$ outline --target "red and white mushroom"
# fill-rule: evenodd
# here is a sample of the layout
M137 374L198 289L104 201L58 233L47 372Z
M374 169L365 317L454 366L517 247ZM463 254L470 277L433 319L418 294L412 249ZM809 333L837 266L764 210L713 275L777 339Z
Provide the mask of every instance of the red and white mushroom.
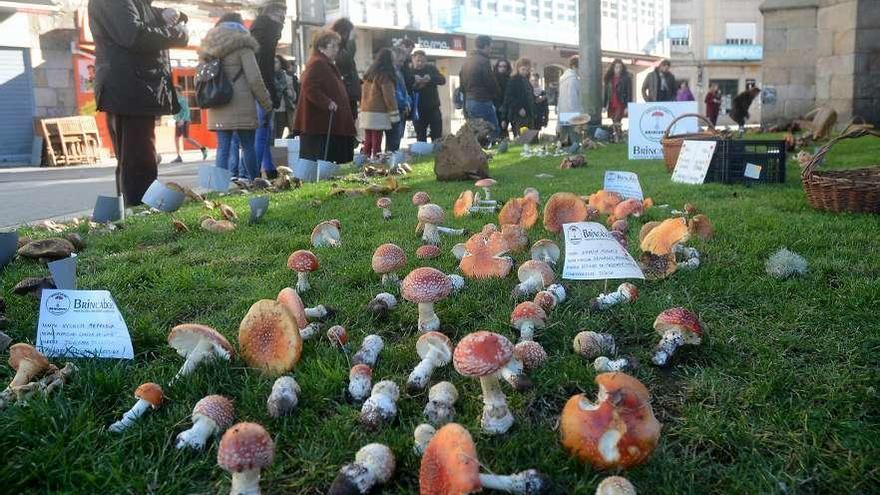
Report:
M637 495L636 489L628 479L620 476L611 476L603 479L597 487L595 495Z
M474 185L478 187L483 189L485 196L485 200L487 201L491 200L490 193L490 189L498 183L495 180L490 178L485 178L476 181Z
M375 384L372 389L370 396L364 403L361 409L360 421L363 426L370 430L374 430L391 421L397 416L397 402L399 398L399 387L392 381L386 379Z
M456 387L451 383L447 381L443 381L436 384L429 389L428 402L424 409L424 414L430 424L439 426L454 420L455 414L454 406L459 396Z
M432 374L435 368L446 366L451 361L453 349L451 340L443 334L435 331L427 332L420 336L416 344L416 350L421 360L409 375L407 382L407 392L414 393L424 390L430 380Z
M619 285L616 291L606 294L601 294L591 302L591 307L596 310L605 310L615 305L623 303L633 303L638 297L638 288L633 284L625 282Z
M547 316L544 310L536 303L530 301L526 301L517 305L512 312L510 318L510 325L520 331L520 341L525 341L534 340L534 333L535 329L543 329L546 323Z
M573 348L576 353L588 359L594 359L604 354L615 354L617 349L613 335L602 333L598 333L591 331L581 331L573 338Z
M326 246L337 247L341 244L340 225L338 220L331 220L319 223L312 231L310 239L313 247L322 247Z
M541 261L532 260L528 260L521 265L517 271L517 275L520 282L514 289L512 294L515 297L529 296L535 293L553 283L555 279L555 275L552 269L548 264Z
M134 424L144 413L150 409L156 409L160 407L164 400L164 393L161 387L157 384L149 382L141 385L136 389L134 394L137 401L133 407L125 413L120 420L110 425L108 431L116 433L121 432Z
M350 370L349 376L348 395L355 402L363 402L370 394L372 386L372 371L371 367L365 364L355 364Z
M702 324L696 314L682 307L675 307L661 312L654 321L654 329L662 338L658 344L652 359L653 363L659 366L666 366L672 356L681 345L698 345L702 342L703 332Z
M356 454L354 463L343 465L329 490L328 495L367 495L375 486L387 483L394 474L396 463L395 457L391 449L382 444L372 443L361 448Z
M417 218L423 229L422 240L427 243L432 244L439 244L439 233L437 227L444 219L445 215L443 210L439 205L428 203L419 207Z
M353 364L364 364L370 367L374 367L378 359L380 353L384 347L384 341L380 336L372 334L366 336L363 340L360 348L355 354L352 359Z
M267 400L267 410L270 416L274 418L290 415L296 408L299 402L299 398L301 393L301 388L293 377L285 375L275 380L270 394Z
M534 341L521 341L514 348L514 358L523 363L524 369L528 371L541 367L548 357L546 352L540 344Z
M302 349L302 340L295 318L285 306L274 300L263 299L253 304L240 324L238 338L242 357L249 366L259 369L269 375L279 376L292 369L298 363Z
M343 326L339 325L334 325L328 329L327 334L327 338L331 345L332 346L338 348L347 348L348 339L348 335L346 330Z
M260 424L244 422L234 425L225 432L221 439L217 455L217 463L223 469L232 474L231 495L260 495L259 483L261 470L269 467L274 459L275 444L267 431Z
M198 401L194 407L191 417L193 424L191 428L180 433L176 439L176 448L181 449L187 447L200 450L205 446L207 439L214 435L222 434L234 421L234 407L232 401L222 395L209 395Z
M421 206L430 202L430 197L427 192L421 191L417 191L412 197L412 201L413 205L417 206Z
M436 258L440 256L441 252L440 248L435 245L428 244L419 247L416 251L416 257L423 260Z
M321 305L314 308L306 308L297 292L289 287L281 290L276 299L281 304L285 306L293 315L299 329L300 336L304 341L314 337L320 328L320 324L314 322L310 323L308 320L310 313L317 316L320 315L326 316L332 313Z
M378 208L382 209L383 219L388 221L392 216L390 208L392 204L392 200L387 197L382 197L377 200L376 205Z
M296 287L297 292L302 293L310 289L310 285L308 281L308 274L317 270L320 266L317 258L312 252L305 250L297 250L290 255L288 259L288 268L296 272L298 277Z
M182 324L173 327L167 338L169 345L177 351L179 355L185 358L185 362L173 379L172 382L183 376L189 375L201 361L215 357L229 361L234 354L234 349L227 339L213 328L198 324Z
M408 301L418 304L419 312L418 327L421 332L437 331L440 327L440 321L434 311L433 304L447 297L452 289L452 284L447 275L433 268L422 267L414 270L405 277L401 286L402 296Z
M382 276L382 284L396 284L400 282L396 272L404 267L407 262L407 256L403 249L396 245L391 243L387 243L379 246L374 252L371 263L373 271Z
M558 262L561 252L559 246L553 241L549 239L540 239L533 244L530 250L531 259L544 262L554 266Z
M509 340L503 336L495 333L484 331L480 331L470 334L463 338L456 347L453 356L454 367L463 376L480 379L484 405L481 420L481 425L484 432L488 434L502 434L508 431L513 424L514 419L507 405L506 398L500 387L498 377L506 364L510 361L513 351L513 346Z

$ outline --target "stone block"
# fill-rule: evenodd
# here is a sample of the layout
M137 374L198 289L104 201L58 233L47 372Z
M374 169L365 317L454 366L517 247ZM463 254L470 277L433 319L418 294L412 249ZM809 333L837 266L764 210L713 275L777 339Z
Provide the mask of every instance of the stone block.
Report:
M48 80L46 70L38 67L33 69L32 73L33 77L33 83L35 87L44 87L48 86Z
M851 74L835 74L831 79L831 99L851 99L853 96L855 83L854 76Z
M815 81L816 99L829 99L831 96L831 77L817 77Z
M63 69L48 69L46 70L49 87L58 89L69 88L73 85L73 74L71 70Z
M807 50L811 49L815 50L817 47L817 30L813 28L792 28L787 31L786 36L786 45L788 50Z
M790 28L795 27L816 27L817 21L817 8L807 7L809 8L776 11L770 12L764 15L764 22L765 26Z
M808 86L815 84L816 80L816 76L814 67L805 67L801 68L797 68L789 70L789 78L790 84Z
M853 28L856 24L856 16L858 8L858 3L854 0L849 0L833 5L820 7L817 14L817 27L820 29L829 29L833 31L844 31Z
M785 85L789 83L790 77L790 71L785 69L773 67L769 65L764 68L762 77L764 85Z
M801 86L789 85L787 93L788 93L788 98L793 99L810 100L814 100L816 97L816 89L815 85L805 85Z
M770 51L775 52L780 51L784 51L786 46L786 29L768 29L765 27L763 35L764 37L764 50L765 56Z
M847 29L849 30L835 31L833 37L833 53L836 55L841 55L856 52L856 29Z
M859 74L854 79L853 93L855 98L871 98L880 97L880 74Z
M834 32L829 30L817 30L816 41L817 52L816 53L817 57L827 57L834 54Z
M55 89L36 87L38 88L34 88L34 97L36 106L41 107L57 107L57 95Z

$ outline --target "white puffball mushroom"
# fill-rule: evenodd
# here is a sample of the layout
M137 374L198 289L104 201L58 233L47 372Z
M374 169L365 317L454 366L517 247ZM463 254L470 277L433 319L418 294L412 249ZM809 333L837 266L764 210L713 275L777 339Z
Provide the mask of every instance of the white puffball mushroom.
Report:
M205 447L207 439L214 435L222 434L234 421L234 407L232 401L221 395L209 395L197 402L191 416L193 424L191 428L178 434L176 448L181 449L187 447L199 450Z
M365 364L355 364L350 370L349 377L348 394L352 401L360 403L366 400L370 393L372 386L372 371L371 367Z
M380 353L384 347L384 341L380 336L372 334L365 337L360 348L353 357L352 362L355 364L364 364L370 368L374 367L378 359Z
M808 271L808 263L805 258L785 248L782 248L768 258L765 267L766 273L771 276L778 279L784 279L795 276L800 276L805 275Z
M430 424L440 426L453 421L455 417L455 411L454 407L459 395L455 385L447 381L443 381L436 384L429 389L428 402L424 409L424 414Z
M449 274L448 277L452 285L452 294L455 294L459 292L463 289L465 285L465 281L463 277L459 275L455 274Z
M300 387L293 377L289 376L280 376L274 383L270 394L267 400L267 409L270 416L274 418L290 415L296 408L298 404L301 391Z
M361 424L366 428L370 430L374 430L391 421L397 416L397 402L399 398L399 388L393 381L387 380L383 380L374 385L370 396L364 403L361 410L360 419Z
M611 476L603 479L597 487L595 495L637 495L636 489L629 480L620 476Z
M423 423L416 427L413 434L414 442L413 450L416 455L420 457L423 455L428 444L436 433L436 429L432 425Z
M347 464L341 468L329 490L328 495L367 495L376 485L385 484L390 480L394 473L396 465L395 457L391 449L382 444L374 443L362 447L356 454L354 463Z

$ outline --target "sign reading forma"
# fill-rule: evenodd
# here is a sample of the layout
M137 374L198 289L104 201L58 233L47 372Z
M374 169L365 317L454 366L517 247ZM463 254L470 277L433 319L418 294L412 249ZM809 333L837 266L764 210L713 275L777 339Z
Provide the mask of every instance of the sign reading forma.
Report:
M707 52L707 60L740 60L759 61L763 59L763 45L728 45L708 45Z
M628 141L628 159L633 160L662 159L663 157L661 141L667 129L674 119L681 115L688 113L695 113L699 110L696 101L688 102L664 102L628 103L629 126ZM671 131L672 135L684 133L693 133L698 131L699 127L697 118L686 118L679 121Z
M563 230L565 241L565 257L562 278L572 280L588 280L621 279L633 278L644 279L644 275L639 266L628 252L611 234L603 225L595 222L564 223Z
M89 357L123 359L133 359L133 349L127 326L110 293L105 290L42 290L36 342L36 348L48 357Z

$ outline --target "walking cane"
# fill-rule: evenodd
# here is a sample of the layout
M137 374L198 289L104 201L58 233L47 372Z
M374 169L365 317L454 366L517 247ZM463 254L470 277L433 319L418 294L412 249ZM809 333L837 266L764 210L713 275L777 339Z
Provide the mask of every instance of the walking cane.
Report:
M323 161L327 161L329 150L329 145L334 114L335 114L335 111L331 110L328 125L327 135L325 141L325 148L324 152ZM320 181L320 162L317 167L316 174L316 183Z

